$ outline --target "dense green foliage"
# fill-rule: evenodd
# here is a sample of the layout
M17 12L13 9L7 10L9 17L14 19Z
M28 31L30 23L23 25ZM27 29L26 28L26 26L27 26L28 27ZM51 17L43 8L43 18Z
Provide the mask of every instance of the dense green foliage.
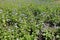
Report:
M19 0L13 3L11 1L11 3L3 1L3 2L0 0L0 40L38 40L38 35L41 36L39 35L41 30L42 30L43 26L46 21L49 21L55 24L56 24L56 28L57 26L60 27L60 5L55 3L51 4L53 3L48 3L47 1L48 4L43 3L41 4L30 2L27 4L27 1L25 4L22 0L21 3ZM59 33L60 30L60 29L59 29L52 27L53 28L49 27L45 29L45 27L43 31L45 32L41 34L45 37L45 40L53 40L55 36L57 40L60 40L60 31ZM20 3L22 4L19 4Z

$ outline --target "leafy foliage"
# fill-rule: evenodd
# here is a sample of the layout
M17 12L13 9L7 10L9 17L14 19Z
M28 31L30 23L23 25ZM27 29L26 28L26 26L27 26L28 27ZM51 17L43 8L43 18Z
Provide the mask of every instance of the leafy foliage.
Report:
M44 40L54 40L55 39L56 40L56 39L59 40L60 39L60 33L59 30L60 30L60 5L55 4L53 6L51 4L47 5L46 4L45 5L43 3L39 5L34 3L29 3L26 5L26 3L24 3L21 5L20 6L18 5L19 1L16 1L16 3L14 1L15 5L13 5L11 3L8 4L4 1L6 4L3 4L2 2L0 6L0 40L42 40L43 37L44 37ZM47 26L44 26L45 23L49 24L50 26L47 27ZM42 38L41 35L43 36ZM39 39L40 37L41 39ZM42 34L39 33L42 33ZM53 23L51 24L51 23ZM53 24L53 26L52 25ZM43 31L41 32L41 31ZM38 37L38 36L40 36ZM23 1L22 1L23 2ZM52 26L52 27L51 26ZM59 29L58 28L59 28Z

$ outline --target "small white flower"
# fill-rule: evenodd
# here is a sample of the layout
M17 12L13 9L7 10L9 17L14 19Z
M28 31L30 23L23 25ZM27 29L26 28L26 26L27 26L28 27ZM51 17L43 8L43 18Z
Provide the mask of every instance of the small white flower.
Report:
M18 26L14 26L17 28L18 28Z
M37 24L36 26L38 27L40 25Z
M20 40L18 38L15 40Z
M58 38L59 38L59 35L55 36Z
M25 16L25 14L21 14L21 16Z
M17 23L15 23L15 27L18 28Z
M13 32L15 30L10 30Z
M2 13L4 11L0 9L0 13Z

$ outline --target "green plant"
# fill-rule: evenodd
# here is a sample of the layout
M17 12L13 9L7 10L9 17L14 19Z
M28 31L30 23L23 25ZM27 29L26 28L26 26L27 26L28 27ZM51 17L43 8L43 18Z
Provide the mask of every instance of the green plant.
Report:
M55 23L57 28L58 25L60 28L60 5L58 4L59 5L55 4L52 4L52 6L49 2L46 6L46 2L44 3L40 3L42 4L35 3L31 1L29 3L24 1L25 0L22 0L20 3L20 0L13 1L13 0L8 1L6 0L4 1L0 0L1 1L0 4L0 40L37 40L39 32L43 27L45 21L50 21L54 24ZM60 36L60 33L58 29L58 32L55 28L55 30L51 30L53 29L49 27L50 28L46 27L49 28L44 30L44 32L46 32L41 35L46 36L45 39L46 40L52 40L55 34L56 31L57 35L56 34L57 38L59 36L58 40L59 40ZM50 24L51 26L51 23Z

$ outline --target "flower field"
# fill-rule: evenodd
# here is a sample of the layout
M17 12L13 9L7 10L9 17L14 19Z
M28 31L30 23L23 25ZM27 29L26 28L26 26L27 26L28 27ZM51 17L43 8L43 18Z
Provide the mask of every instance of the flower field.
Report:
M44 1L40 0L0 0L0 40L60 40L60 1L58 0L42 0Z

